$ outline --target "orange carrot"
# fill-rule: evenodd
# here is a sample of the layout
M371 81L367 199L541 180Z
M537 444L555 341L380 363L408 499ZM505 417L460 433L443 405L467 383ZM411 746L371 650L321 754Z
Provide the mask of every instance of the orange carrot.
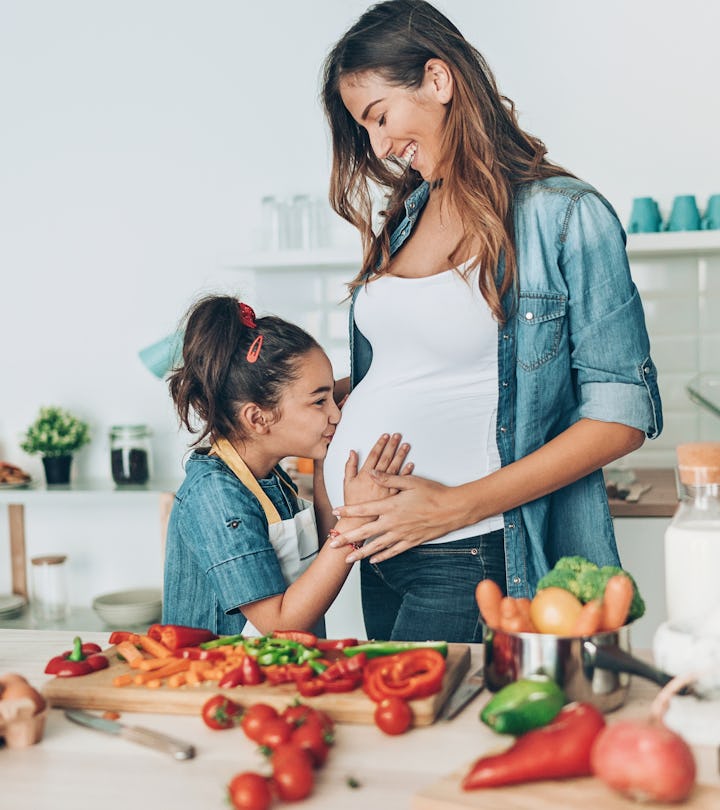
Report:
M601 628L604 610L602 601L599 599L594 599L584 604L575 622L571 634L575 636L589 636L594 634Z
M633 597L635 591L631 580L626 574L616 574L609 579L606 585L603 597L603 610L602 629L606 631L615 630L625 624Z
M187 673L181 672L173 675L168 678L166 682L168 687L175 688L183 685L186 681Z
M517 609L523 620L524 632L537 632L531 619L530 610L531 600L526 597L521 598L516 598Z
M190 662L184 659L175 659L167 664L165 668L137 673L134 677L133 682L138 685L146 684L152 680L160 680L176 673L188 670Z
M490 579L484 579L477 584L475 594L479 610L483 620L488 627L497 628L500 626L500 607L503 596L502 591L496 582Z
M168 665L170 662L168 658L145 658L132 665L135 669L146 672L160 669Z
M143 653L130 641L123 641L116 645L116 652L124 658L127 663L133 666L133 663L144 659Z
M130 685L133 681L133 674L127 673L115 677L112 682L114 686L119 687Z
M147 652L156 658L168 658L173 656L173 652L160 642L153 639L146 635L140 635L138 641L139 645Z

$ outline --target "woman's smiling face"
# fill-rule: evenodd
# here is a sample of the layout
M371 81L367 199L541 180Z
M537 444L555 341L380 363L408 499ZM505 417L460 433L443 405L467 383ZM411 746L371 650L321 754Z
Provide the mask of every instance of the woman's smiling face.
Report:
M377 73L354 74L342 78L339 84L340 92L344 105L357 123L367 130L373 151L380 160L395 156L419 172L424 179L430 181L436 178L435 171L441 159L443 129L446 118L446 106L452 96L452 79L443 62L433 59L427 63L423 80L419 88L410 89L389 83Z

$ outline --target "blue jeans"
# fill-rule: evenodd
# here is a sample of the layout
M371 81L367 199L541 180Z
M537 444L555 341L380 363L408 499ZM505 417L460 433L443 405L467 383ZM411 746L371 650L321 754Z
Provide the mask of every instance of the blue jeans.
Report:
M365 628L369 639L422 641L427 640L445 640L451 642L469 643L482 641L482 628L475 596L475 587L480 580L487 578L494 579L506 593L505 575L504 533L501 529L493 532L452 542L418 546L378 564L370 564L365 558L361 563L361 592Z

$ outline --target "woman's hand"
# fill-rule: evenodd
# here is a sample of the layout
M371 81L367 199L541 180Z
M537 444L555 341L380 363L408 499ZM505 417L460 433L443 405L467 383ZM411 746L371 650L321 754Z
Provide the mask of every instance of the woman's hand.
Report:
M362 466L358 470L358 454L351 450L345 466L344 485L344 499L346 504L358 504L368 502L376 502L397 492L396 488L388 486L380 480L379 476L383 474L390 476L406 476L412 473L413 463L404 464L410 449L410 444L401 443L402 435L395 433L391 435L383 434L372 448Z
M336 547L368 541L362 547L354 549L347 559L349 563L370 556L373 563L388 559L428 540L434 539L466 524L463 509L464 499L458 496L457 488L448 487L431 480L417 477L376 472L371 475L386 492L396 492L390 497L343 506L333 512L341 517L368 518L364 524L345 532L331 541L330 545Z

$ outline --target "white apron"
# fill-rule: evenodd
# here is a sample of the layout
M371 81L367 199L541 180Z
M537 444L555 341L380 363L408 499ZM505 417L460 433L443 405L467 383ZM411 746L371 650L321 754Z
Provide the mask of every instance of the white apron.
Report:
M308 568L319 552L319 546L315 514L312 503L299 497L297 499L301 509L292 519L282 520L276 508L230 442L223 438L213 444L210 452L220 458L233 472L236 476L257 498L268 520L269 539L279 561L282 573L288 585L295 581ZM257 636L262 635L248 620L242 632L246 636ZM279 477L291 492L295 494L289 476L280 469Z

